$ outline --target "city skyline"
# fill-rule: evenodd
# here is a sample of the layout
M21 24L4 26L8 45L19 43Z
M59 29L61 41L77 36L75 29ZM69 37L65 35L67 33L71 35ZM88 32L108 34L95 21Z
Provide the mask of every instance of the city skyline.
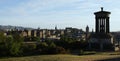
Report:
M100 11L100 7L104 7L105 12L106 11L110 11L111 12L110 19L110 31L120 31L119 26L119 20L120 12L119 14L120 6L118 6L120 1L108 0L104 1L104 0L86 0L49 0L51 1L47 0L15 0L9 1L11 0L4 0L0 1L0 25L7 25L20 26L36 28L40 27L41 28L46 28L50 29L55 27L56 26L59 28L57 29L62 29L66 27L71 27L78 28L80 29L81 27L84 31L87 24L90 28L90 32L93 28L95 31L95 21L93 12Z

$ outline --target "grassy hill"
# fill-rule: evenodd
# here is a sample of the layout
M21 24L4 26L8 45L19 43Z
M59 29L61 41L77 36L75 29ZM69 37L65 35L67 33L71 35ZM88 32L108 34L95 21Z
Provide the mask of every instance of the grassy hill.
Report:
M83 56L75 55L41 55L37 56L31 56L23 57L19 57L5 58L1 58L0 61L87 61L100 60L107 59L116 58L120 58L120 55L81 55Z

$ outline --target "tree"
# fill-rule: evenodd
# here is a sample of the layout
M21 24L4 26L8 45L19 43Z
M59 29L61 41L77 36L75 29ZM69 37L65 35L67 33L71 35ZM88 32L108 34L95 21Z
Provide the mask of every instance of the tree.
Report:
M62 54L69 53L62 47L57 46L55 49L54 53L58 54Z
M4 36L4 32L0 32L0 56L6 56L8 52L7 46L8 47L6 44L6 37Z
M50 45L50 48L55 48L56 46L54 42L53 41Z
M48 47L48 44L45 42L39 42L38 46L37 44L37 49L42 49Z
M22 51L21 47L22 47L23 40L23 36L22 38L18 33L14 33L16 34L13 34L11 38L12 40L10 42L12 44L8 45L10 46L10 50L9 50L11 55L13 56L17 56L21 55ZM8 39L10 39L9 37ZM12 38L13 38L14 39L12 39Z
M23 51L23 55L31 55L35 54L36 49L37 45L33 43L34 44L23 44L22 47Z
M40 41L40 37L31 37L32 41Z

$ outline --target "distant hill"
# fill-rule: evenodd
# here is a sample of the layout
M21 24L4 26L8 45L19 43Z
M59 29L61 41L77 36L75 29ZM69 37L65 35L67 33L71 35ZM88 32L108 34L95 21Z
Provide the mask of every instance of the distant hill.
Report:
M4 25L6 26L0 25L0 30L12 30L16 29L21 30L27 29L28 30L32 30L33 28L26 27L18 26Z

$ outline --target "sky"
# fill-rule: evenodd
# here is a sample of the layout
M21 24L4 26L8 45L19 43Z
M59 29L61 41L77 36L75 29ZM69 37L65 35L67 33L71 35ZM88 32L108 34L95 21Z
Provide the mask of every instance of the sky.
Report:
M90 30L95 29L95 17L94 12L100 11L101 10L100 7L104 7L104 10L107 11L111 12L110 19L110 31L120 31L120 19L119 21L120 15L120 0L87 0L0 0L0 25L4 25L21 26L26 27L39 28L37 27L43 28L52 29L56 27L57 25L58 29L64 29L66 27L70 27L77 28L85 30L85 27L88 25L90 28Z

